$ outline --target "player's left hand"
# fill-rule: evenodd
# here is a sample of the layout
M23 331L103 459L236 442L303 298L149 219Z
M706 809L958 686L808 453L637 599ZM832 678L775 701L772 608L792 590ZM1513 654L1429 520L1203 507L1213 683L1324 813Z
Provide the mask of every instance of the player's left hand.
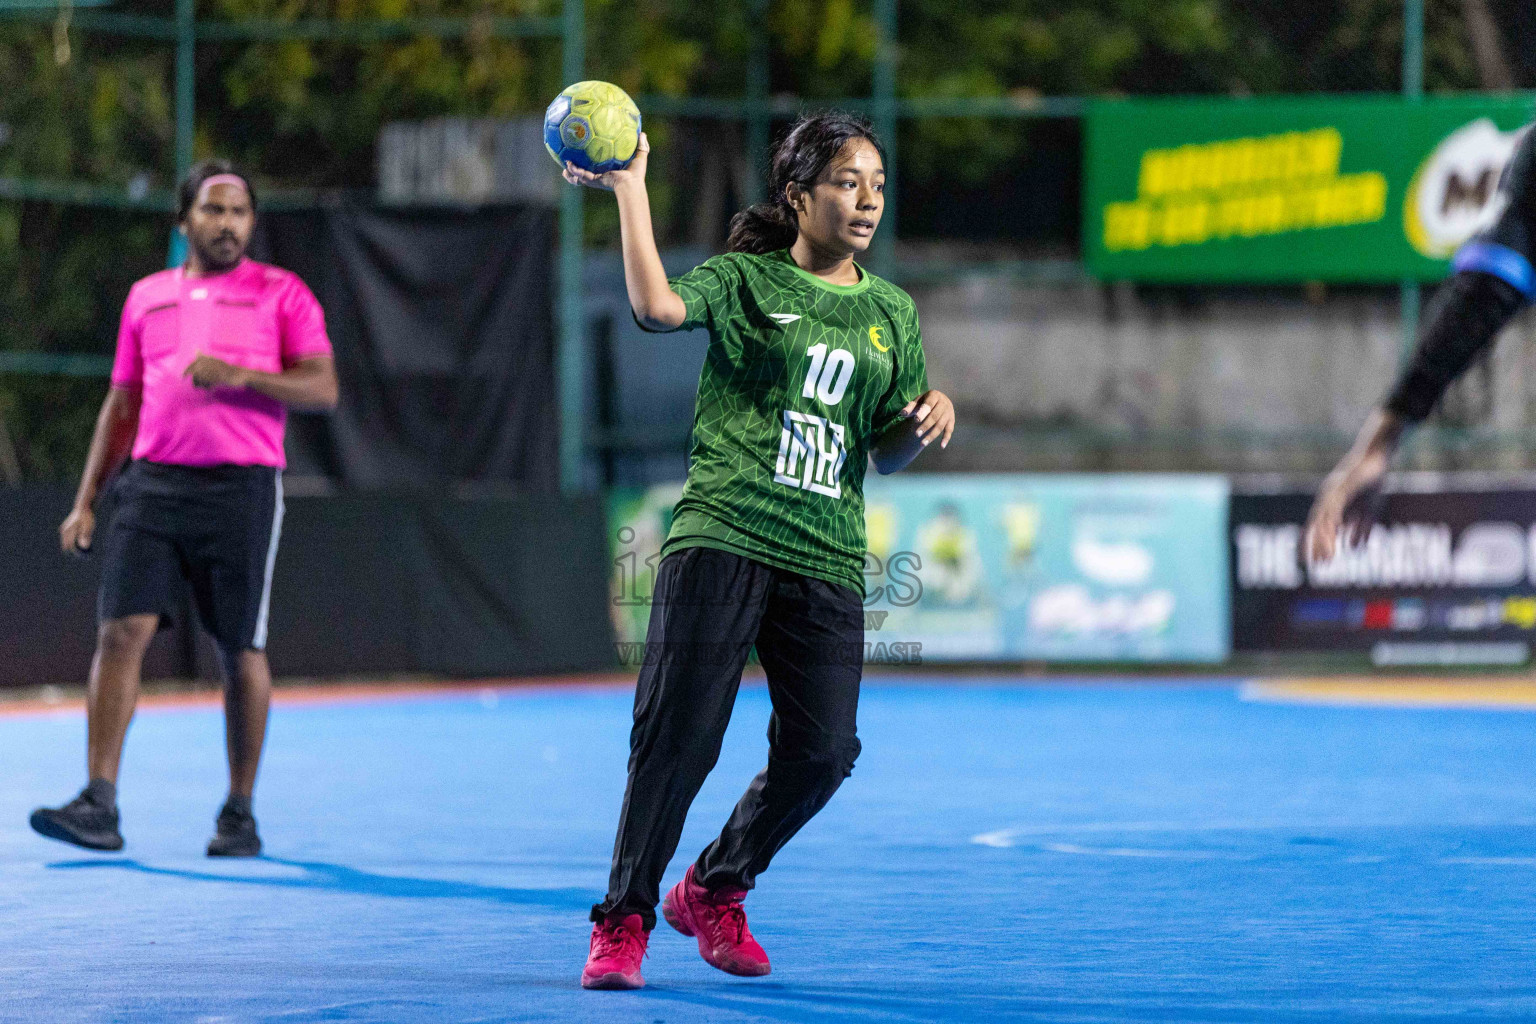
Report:
M943 393L937 390L930 390L908 404L900 414L903 418L912 418L917 425L916 434L925 447L936 438L940 439L941 448L946 448L953 433L955 424L955 414L952 401Z
M192 363L185 369L184 376L189 377L196 386L203 388L226 387L236 388L245 386L248 381L247 371L243 368L205 354L199 353Z

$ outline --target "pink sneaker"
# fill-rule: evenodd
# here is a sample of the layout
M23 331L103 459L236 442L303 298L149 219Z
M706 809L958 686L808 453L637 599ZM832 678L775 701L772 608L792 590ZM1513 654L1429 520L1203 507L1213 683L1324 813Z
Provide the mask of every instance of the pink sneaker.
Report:
M589 957L582 974L581 985L587 989L623 990L640 988L646 985L641 973L641 961L646 954L649 934L644 928L641 915L633 914L619 920L607 919L594 925L591 937Z
M683 935L696 937L702 958L713 967L734 975L752 977L768 975L771 969L767 954L750 933L743 906L746 890L736 889L706 890L694 881L694 867L690 866L683 880L669 891L663 902L662 911L667 922Z

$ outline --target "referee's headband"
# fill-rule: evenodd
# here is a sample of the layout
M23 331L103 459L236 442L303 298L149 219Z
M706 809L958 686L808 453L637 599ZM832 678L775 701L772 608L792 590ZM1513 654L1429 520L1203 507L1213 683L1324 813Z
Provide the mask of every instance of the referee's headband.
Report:
M247 199L251 197L248 183L240 175L231 173L219 173L206 178L199 187L194 205L200 205L207 199L212 188L219 185L232 185L236 186L246 193Z

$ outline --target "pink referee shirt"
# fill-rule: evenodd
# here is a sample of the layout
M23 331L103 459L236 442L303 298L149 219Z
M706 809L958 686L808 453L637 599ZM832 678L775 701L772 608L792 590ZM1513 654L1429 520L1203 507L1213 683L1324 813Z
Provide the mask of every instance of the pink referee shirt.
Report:
M292 272L246 259L224 274L188 279L180 267L154 274L135 283L124 306L112 375L114 388L142 388L143 396L133 458L195 467L224 464L286 466L283 439L287 411L281 403L248 389L196 387L185 373L199 352L250 369L278 373L305 358L332 355L321 306L307 286Z

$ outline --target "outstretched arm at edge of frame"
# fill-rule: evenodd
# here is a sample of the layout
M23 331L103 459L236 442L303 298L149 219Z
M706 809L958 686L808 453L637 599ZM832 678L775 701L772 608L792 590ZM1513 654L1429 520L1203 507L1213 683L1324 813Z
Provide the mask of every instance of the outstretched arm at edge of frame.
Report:
M1474 268L1458 272L1440 288L1430 306L1414 352L1381 406L1371 413L1350 450L1325 480L1311 511L1304 536L1303 552L1311 562L1333 558L1341 536L1347 546L1355 543L1372 522L1383 480L1406 428L1426 418L1453 381L1462 375L1478 354L1492 345L1497 336L1529 299L1525 292L1497 274Z

